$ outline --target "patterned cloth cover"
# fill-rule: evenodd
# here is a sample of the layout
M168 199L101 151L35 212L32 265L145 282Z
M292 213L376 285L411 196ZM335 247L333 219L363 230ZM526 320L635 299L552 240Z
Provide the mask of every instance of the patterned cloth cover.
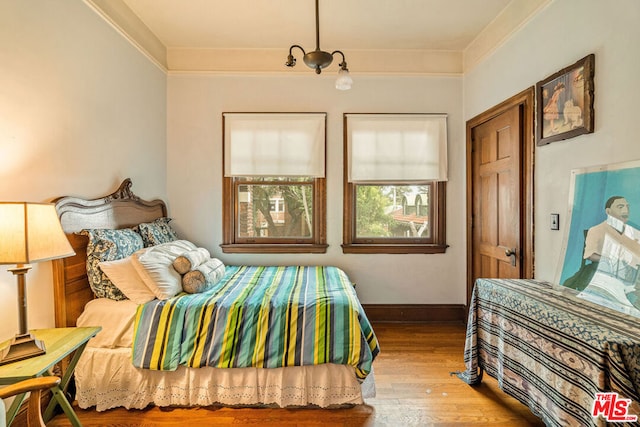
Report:
M533 280L477 279L473 293L468 319L464 359L467 371L456 374L469 385L481 382L483 370L496 379L500 388L526 405L550 427L607 425L602 416L595 419L592 415L594 401L597 392L616 392L623 398L632 399L628 414L640 414L640 327L637 318L593 303L577 297L574 290Z

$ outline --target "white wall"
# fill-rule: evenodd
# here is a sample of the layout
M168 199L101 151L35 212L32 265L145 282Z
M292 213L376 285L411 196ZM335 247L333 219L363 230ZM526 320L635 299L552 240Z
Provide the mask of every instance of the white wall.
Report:
M41 202L65 195L97 197L114 190L125 177L133 178L135 192L145 198L165 197L166 173L166 75L109 26L81 1L2 0L0 4L0 200ZM30 329L54 326L51 261L35 265L27 275L28 317ZM0 272L0 341L12 337L18 330L16 278L2 266Z
M363 303L465 304L465 250L464 143L462 113L462 82L460 77L376 77L354 75L354 88L344 93L334 89L335 70L328 69L319 77L310 69L308 75L235 76L182 74L168 75L168 131L167 192L175 227L182 235L205 247L228 264L307 264L336 265L344 269L358 285L357 290ZM342 175L343 161L342 115L346 112L394 112L448 113L449 117L449 152L450 178L447 191L447 241L450 246L445 254L391 255L343 254L340 245L342 241ZM327 254L273 254L223 254L219 246L222 241L222 112L327 112L327 239L329 246Z
M535 266L537 279L553 281L558 267L564 233L569 225L566 221L571 169L640 159L639 125L637 104L640 92L638 43L640 39L640 2L636 0L619 0L612 2L597 0L555 0L542 11L490 57L464 76L464 119L469 119L591 53L595 53L595 132L537 148L535 159ZM560 213L560 231L549 231L549 215L554 212Z

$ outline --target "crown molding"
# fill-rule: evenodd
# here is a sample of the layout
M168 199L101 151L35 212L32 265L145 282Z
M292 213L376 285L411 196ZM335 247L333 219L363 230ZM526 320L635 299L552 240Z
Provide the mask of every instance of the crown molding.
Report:
M157 66L166 73L167 70L167 60L166 47L155 35L133 12L122 0L83 0L90 8L100 16L134 46Z
M536 15L555 0L517 0L509 3L491 23L484 28L481 32L463 51L463 73L466 74L492 54L500 47L506 43L509 39L523 27Z

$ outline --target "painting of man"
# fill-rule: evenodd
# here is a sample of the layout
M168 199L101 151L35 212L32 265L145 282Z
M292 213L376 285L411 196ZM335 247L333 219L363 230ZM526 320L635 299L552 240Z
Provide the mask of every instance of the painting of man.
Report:
M587 233L585 239L585 247L583 257L593 262L599 262L602 257L605 236L609 236L613 239L617 241L622 245L629 246L637 242L640 237L638 230L627 224L629 217L629 204L624 196L610 196L605 205L605 212L607 216L603 222L590 228Z
M640 164L634 162L580 171L574 171L573 176L570 206L570 228L564 244L565 251L559 283L579 292L578 296L640 317L640 301L637 296L640 292L640 232L636 226L631 223L633 201L637 201L636 206L640 206L640 197L636 195L636 184L640 178ZM599 204L601 209L593 209Z

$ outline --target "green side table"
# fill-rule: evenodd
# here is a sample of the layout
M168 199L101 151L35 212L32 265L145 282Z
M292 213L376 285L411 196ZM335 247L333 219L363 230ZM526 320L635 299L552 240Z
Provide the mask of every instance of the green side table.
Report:
M45 423L52 418L55 407L59 405L70 420L73 426L82 426L65 394L77 363L89 340L103 328L99 327L71 327L67 328L39 329L29 331L37 338L45 343L46 354L0 366L0 385L12 384L24 379L52 375L51 368L73 352L72 357L62 377L60 384L52 388L52 398L43 415ZM27 393L16 396L11 406L7 412L7 426L10 426L23 402ZM0 348L4 348L11 340L0 343Z

